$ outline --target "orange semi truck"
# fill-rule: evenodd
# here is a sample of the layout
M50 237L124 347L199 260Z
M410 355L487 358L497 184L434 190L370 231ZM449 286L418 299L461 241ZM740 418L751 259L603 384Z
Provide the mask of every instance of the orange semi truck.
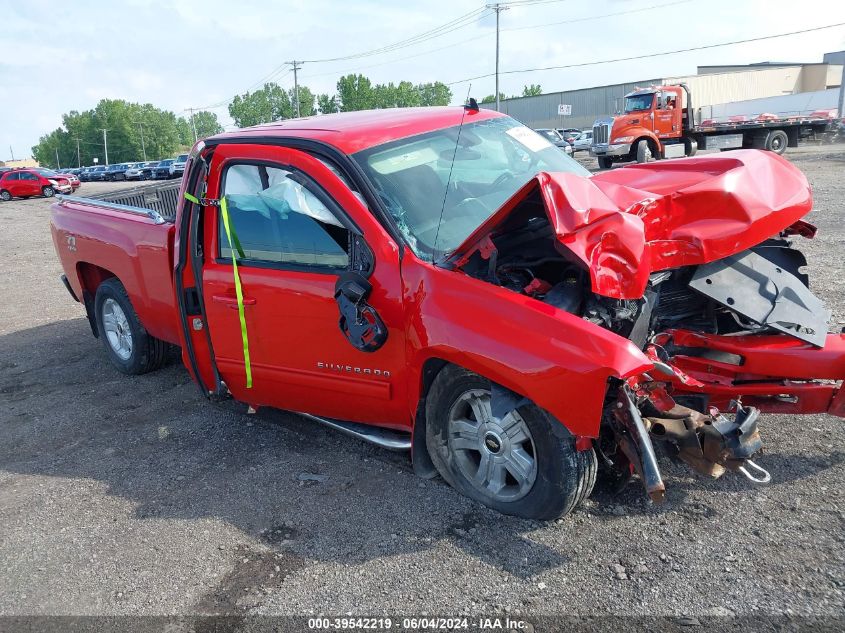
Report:
M832 112L824 110L808 115L781 117L774 114L760 114L755 117L732 117L727 121L705 120L696 125L691 91L685 83L634 90L624 97L624 111L617 116L598 119L594 124L591 154L597 157L600 168L610 168L613 163L634 161L643 163L653 159L693 156L699 148L724 150L744 148L764 149L781 155L789 147L796 147L800 138L825 132L830 124Z

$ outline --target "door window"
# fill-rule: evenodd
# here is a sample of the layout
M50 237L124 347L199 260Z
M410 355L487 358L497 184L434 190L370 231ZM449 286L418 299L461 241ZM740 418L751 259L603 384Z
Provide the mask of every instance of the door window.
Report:
M17 181L21 178L19 173L10 173L8 174L7 174L4 180L6 182L13 181Z
M243 266L255 262L329 270L348 269L349 232L306 182L299 173L281 168L255 164L237 164L229 167L224 174L223 191L226 197L230 220L230 226L243 252L235 254L244 260ZM218 230L220 257L231 258L232 252L220 213Z

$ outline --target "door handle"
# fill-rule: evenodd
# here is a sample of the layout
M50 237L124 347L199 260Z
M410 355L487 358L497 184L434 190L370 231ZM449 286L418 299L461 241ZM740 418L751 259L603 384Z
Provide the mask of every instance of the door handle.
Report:
M229 294L218 294L212 296L212 300L216 303L224 304L226 306L232 309L237 309L238 307L237 297ZM250 305L256 305L256 299L252 297L243 297L243 303L245 306Z

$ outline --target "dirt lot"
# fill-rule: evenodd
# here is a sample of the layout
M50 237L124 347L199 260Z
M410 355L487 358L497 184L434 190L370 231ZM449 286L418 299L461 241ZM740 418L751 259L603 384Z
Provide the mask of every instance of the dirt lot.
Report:
M542 524L502 516L462 497L439 481L425 482L413 476L408 459L333 433L290 413L272 412L249 417L222 410L203 400L178 361L156 374L128 379L112 369L82 314L58 281L60 270L49 235L49 201L35 199L0 203L0 249L4 254L0 310L0 614L426 614L661 614L683 616L778 614L845 615L845 424L827 416L767 416L761 428L768 448L759 461L773 473L771 485L756 488L735 475L711 482L664 462L668 498L661 507L648 504L637 486L615 497L600 489L580 512L556 523ZM809 219L819 225L819 237L805 244L815 290L834 310L831 329L842 329L845 317L845 147L793 150L788 156L806 172L815 190L816 207ZM84 184L80 195L123 185Z

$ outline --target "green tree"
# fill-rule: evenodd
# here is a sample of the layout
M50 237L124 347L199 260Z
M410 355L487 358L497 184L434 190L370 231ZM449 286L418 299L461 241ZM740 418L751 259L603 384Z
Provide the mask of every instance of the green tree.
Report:
M145 154L148 159L157 159L171 156L184 142L185 130L180 130L179 120L173 112L159 109L152 105L105 99L100 101L93 109L81 112L73 110L63 115L62 126L41 137L33 149L33 155L40 163L56 167L56 152L60 153L58 163L63 167L93 164L96 157L101 165L106 163L103 129L107 130L108 158L111 163L141 160ZM188 126L189 143L193 142L193 135Z
M321 114L327 114L334 113L339 111L339 102L336 96L331 96L325 93L317 96L316 100L317 102L317 108Z
M193 114L193 125L196 130L197 138L201 140L223 132L223 127L221 126L215 113L207 111L198 111ZM193 144L193 136L191 136L191 144ZM193 135L193 129L190 134ZM190 125L190 118L188 122Z
M300 116L304 117L316 114L315 100L316 100L315 96L308 87L300 85L298 89L299 93L300 111ZM291 105L291 116L296 116L295 109L295 104L296 92L294 88L289 89L289 98Z
M293 117L293 110L291 102L291 94L283 89L275 83L266 83L263 88L254 92L236 96L230 104L228 109L231 116L238 127L248 127ZM301 96L304 87L300 87Z
M444 106L449 104L452 97L452 93L448 86L441 82L434 82L418 85L417 89L420 94L420 105L425 106Z
M540 84L531 84L523 87L522 96L525 97L538 96L542 94L542 89Z
M497 100L495 94L491 94L486 96L482 98L481 103L493 103ZM507 98L504 93L500 92L499 97L500 100L504 100Z
M369 109L375 107L375 97L372 85L368 78L360 74L357 75L351 74L340 78L337 83L337 96L341 111L355 111Z

